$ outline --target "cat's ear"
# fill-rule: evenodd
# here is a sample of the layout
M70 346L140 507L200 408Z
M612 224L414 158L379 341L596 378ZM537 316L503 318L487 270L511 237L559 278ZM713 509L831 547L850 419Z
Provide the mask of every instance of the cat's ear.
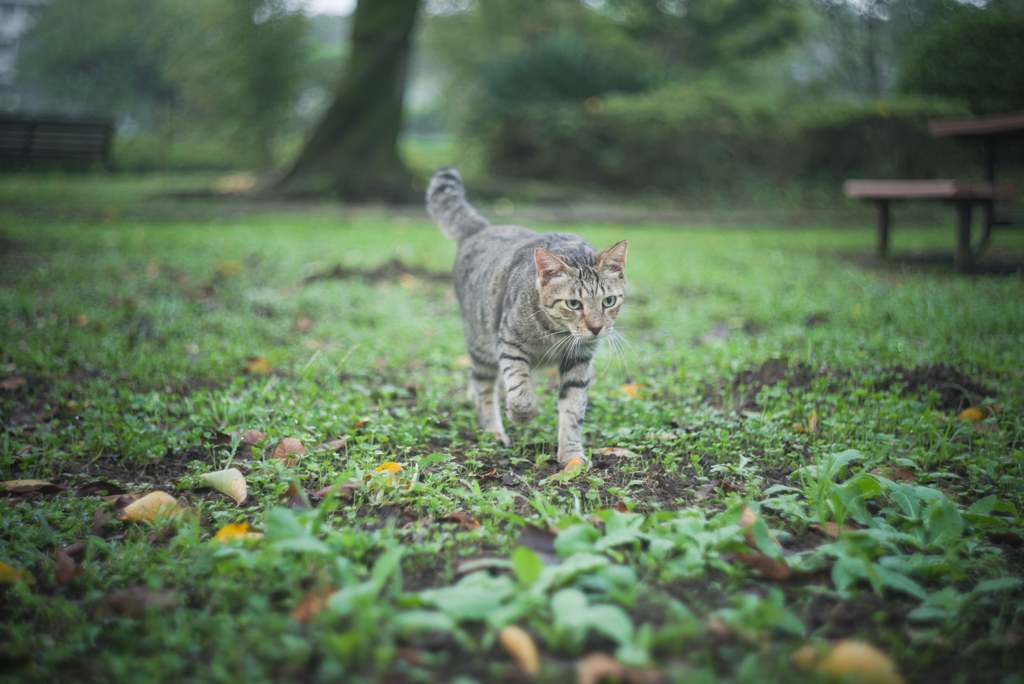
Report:
M610 247L598 252L596 258L596 266L597 270L610 272L621 277L624 275L624 268L626 259L627 241L622 241Z
M535 253L535 258L538 276L545 285L555 278L569 275L571 267L567 264L558 256L542 248L536 248Z

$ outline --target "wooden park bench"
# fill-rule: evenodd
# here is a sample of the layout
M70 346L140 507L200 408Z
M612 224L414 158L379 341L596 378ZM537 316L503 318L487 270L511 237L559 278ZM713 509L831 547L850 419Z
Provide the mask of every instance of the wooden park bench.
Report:
M972 249L970 239L973 205L977 203L989 207L997 199L1012 199L1013 187L991 183L974 183L951 180L851 180L844 183L844 192L848 197L874 201L877 208L877 251L880 258L887 258L890 221L889 203L894 200L940 200L952 202L956 208L956 246L954 254L954 271L966 272L971 269L977 249ZM982 248L988 237L987 230L978 249Z
M109 169L109 158L115 125L112 120L75 118L14 116L0 116L0 160L5 168L30 169L36 161L59 162L73 162L80 166L98 161L104 169Z
M954 137L962 140L982 142L984 154L984 182L963 182L952 180L851 180L844 183L844 193L849 197L875 201L878 210L877 237L877 250L881 258L888 257L888 239L890 223L889 203L894 200L939 200L954 203L957 212L954 268L958 273L972 270L975 256L987 245L994 225L1015 225L1008 221L999 221L994 216L994 204L996 200L1013 198L1013 187L995 182L995 164L997 147L1004 139L1024 135L1024 111L992 115L944 118L929 120L929 130L936 137ZM976 203L982 208L982 235L976 246L972 249L970 237L972 218L972 208Z

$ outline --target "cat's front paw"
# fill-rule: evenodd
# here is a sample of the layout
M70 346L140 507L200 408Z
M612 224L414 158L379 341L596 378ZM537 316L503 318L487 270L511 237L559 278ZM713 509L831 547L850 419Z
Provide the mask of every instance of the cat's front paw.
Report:
M560 450L557 457L559 465L564 468L571 463L575 459L579 464L586 465L588 460L585 454L581 451Z
M503 447L508 448L512 448L512 442L508 435L504 432L488 431L488 434L492 435L496 439L500 442Z
M538 416L537 402L536 397L532 395L528 395L524 394L509 395L507 405L507 414L509 419L514 423L518 425L524 425L533 421Z

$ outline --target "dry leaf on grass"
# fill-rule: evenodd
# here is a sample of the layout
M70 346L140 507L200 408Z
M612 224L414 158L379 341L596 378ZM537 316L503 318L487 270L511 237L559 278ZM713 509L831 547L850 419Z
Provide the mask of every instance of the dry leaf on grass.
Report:
M262 375L270 374L273 369L266 357L248 357L244 371L251 374Z
M598 684L605 680L622 680L626 674L626 667L616 659L604 653L596 652L590 654L581 660L577 667L577 684Z
M47 481L37 480L13 480L0 483L8 492L15 494L37 493L42 494L56 494L67 490L67 488L53 484Z
M185 509L180 506L178 500L163 491L154 491L125 507L120 517L122 521L129 521L146 520L152 522L159 516L173 516L181 514Z
M826 650L812 644L805 645L792 654L791 660L795 665L803 669L842 680L853 679L868 684L903 684L904 680L898 673L894 663L882 652L870 644L848 640L843 640L836 643Z
M75 495L79 498L87 496L99 495L101 491L106 495L117 495L124 494L126 490L114 483L103 480L99 480L84 484L78 488Z
M331 440L312 447L311 451L315 451L328 450L339 454L346 446L347 440L343 438L341 439Z
M532 637L522 628L513 625L504 627L499 631L498 638L499 644L510 656L524 675L530 677L534 676L539 672L540 666L538 650Z
M0 561L0 585L5 585L14 584L19 582L23 582L27 584L35 584L35 579L31 574L26 571L18 569Z
M619 458L635 458L639 456L635 453L624 448L614 447L607 447L597 451L597 455Z
M133 587L108 594L97 601L93 608L94 615L103 618L115 617L144 618L149 607L167 611L175 607L176 602L171 594L165 591L155 592L143 587Z
M75 542L62 548L63 550L68 556L73 557L80 555L85 552L88 546L87 542Z
M199 477L210 486L232 498L239 506L247 497L247 485L243 475L237 468L229 468L224 470L201 474Z
M336 493L341 498L350 501L353 499L354 491L362 486L360 482L348 482L334 485L323 488L316 492L316 497L325 498L332 492Z
M8 391L15 391L27 385L25 377L8 377L0 381L0 389Z
M976 407L970 407L961 412L957 417L960 419L972 422L980 422L985 416L982 410Z
M643 383L631 383L620 386L619 390L628 395L631 399L635 399L640 389L641 388L647 386Z
M715 479L704 485L694 493L695 500L702 500L708 498L713 492L718 491L725 493L743 492L743 490L725 481Z
M272 455L273 458L285 461L285 465L291 467L295 465L299 462L301 456L307 453L307 449L298 438L284 438L277 445Z
M894 481L901 481L910 484L915 484L917 481L917 477L911 469L904 467L880 467L872 470L871 474L876 475Z
M733 559L759 572L766 580L778 582L783 581L794 575L793 571L785 564L771 557L761 553L736 553L733 557Z
M216 533L213 540L224 541L232 539L260 540L265 536L262 532L252 530L248 522L241 523L233 523L226 526Z
M291 612L291 616L296 620L300 622L309 622L327 606L328 598L339 590L335 587L331 586L327 586L311 590L301 599L297 607Z
M100 506L95 510L92 527L90 532L91 536L101 536L101 530L104 524L114 518L113 513L107 510L105 506Z
M480 522L466 513L460 512L449 512L439 517L438 522L454 523L461 527L468 529L472 529L480 527Z
M309 509L309 502L303 490L294 483L290 483L289 486L282 495L282 499L287 507L294 509L299 509L304 510Z
M829 521L825 523L824 529L819 523L812 523L809 527L816 530L825 532L830 537L834 539L838 539L840 533L840 529L837 523L833 521ZM857 528L850 525L844 524L841 531L844 532L852 532L857 531Z
M399 464L395 462L385 462L374 470L375 473L387 472L393 474L395 474L403 470L403 467ZM389 476L386 481L385 484L389 486L392 485L392 478ZM371 478L373 474L367 474L364 478L365 481Z
M81 569L69 556L63 548L57 547L55 550L55 574L58 584L65 585L73 576L81 574Z

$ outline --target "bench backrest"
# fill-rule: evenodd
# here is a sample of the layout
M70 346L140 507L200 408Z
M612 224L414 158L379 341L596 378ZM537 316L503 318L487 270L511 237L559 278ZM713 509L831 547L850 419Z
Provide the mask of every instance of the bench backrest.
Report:
M113 136L114 124L111 120L0 116L0 157L20 157L26 162L33 159L80 159L99 158L106 166Z

